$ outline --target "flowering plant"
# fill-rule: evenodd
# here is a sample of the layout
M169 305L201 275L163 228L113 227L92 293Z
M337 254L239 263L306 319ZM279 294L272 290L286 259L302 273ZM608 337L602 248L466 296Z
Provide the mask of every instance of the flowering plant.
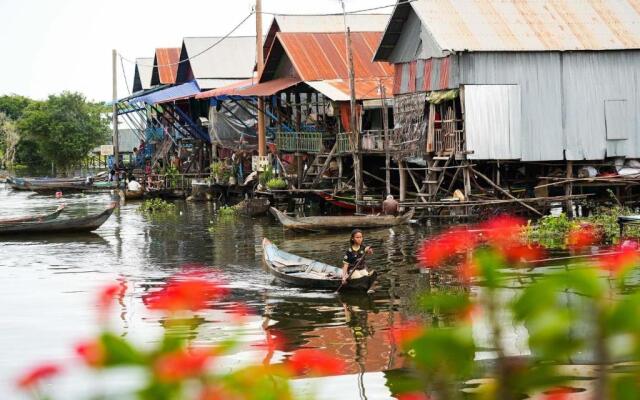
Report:
M163 288L147 293L142 299L148 309L163 314L164 335L151 348L141 347L109 330L108 317L116 299L123 297L127 289L125 280L100 290L97 301L102 330L96 337L77 343L74 353L85 367L99 374L118 369L134 368L143 372L144 380L134 393L119 394L113 398L166 399L187 399L210 400L216 399L251 400L292 399L292 393L288 382L290 378L304 374L309 375L341 374L344 370L343 362L319 350L303 349L296 352L281 364L273 365L266 363L239 368L229 371L216 368L217 362L225 355L229 354L238 344L236 340L230 339L213 346L195 346L184 332L199 324L197 313L212 308L228 294L224 285L207 270L189 270L169 278ZM42 381L52 378L71 368L58 364L46 363L36 367L19 377L17 384L20 388L30 392L36 398L47 398L41 390ZM240 324L249 312L245 306L239 305L229 312L228 324ZM261 348L269 355L283 345L270 334ZM109 398L106 394L99 398Z

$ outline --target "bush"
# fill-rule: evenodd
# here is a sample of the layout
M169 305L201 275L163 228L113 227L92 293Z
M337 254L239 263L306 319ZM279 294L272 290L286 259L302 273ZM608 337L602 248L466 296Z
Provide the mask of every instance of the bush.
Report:
M175 216L176 207L175 204L167 202L159 198L145 200L138 209L140 213L148 217L171 217Z
M273 190L286 189L287 187L287 183L281 178L273 178L269 180L268 180L266 184L267 188Z

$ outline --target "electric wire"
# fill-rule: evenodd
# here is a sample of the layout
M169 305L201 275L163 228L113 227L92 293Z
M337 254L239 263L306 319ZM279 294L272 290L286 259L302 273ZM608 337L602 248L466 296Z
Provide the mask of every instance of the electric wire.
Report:
M173 63L159 65L137 64L135 60L131 60L118 52L118 56L125 61L139 66L152 67L165 67L177 65L184 63L199 56L215 47L228 38L248 20L252 16L256 13L253 9L246 17L229 32L213 44L200 52L183 60ZM261 13L265 15L278 16L296 16L300 17L307 16L311 17L332 16L353 15L357 15L360 13L379 10L396 6L400 4L407 4L418 0L401 0L397 3L364 9L355 10L335 13L313 14L301 14L279 13L261 11Z

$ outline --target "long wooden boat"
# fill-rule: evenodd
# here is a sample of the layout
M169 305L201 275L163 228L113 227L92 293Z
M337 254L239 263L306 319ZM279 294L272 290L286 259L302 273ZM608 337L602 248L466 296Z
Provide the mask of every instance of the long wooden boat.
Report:
M240 213L244 215L251 216L257 216L262 215L268 212L270 207L270 203L269 199L265 198L253 198L249 199L245 199L233 207Z
M65 191L78 191L87 190L92 188L92 182L84 178L18 178L12 177L7 181L14 190L24 190L40 192Z
M65 207L64 205L60 205L54 212L46 214L41 214L26 216L6 218L0 218L0 225L8 224L12 224L24 222L39 222L50 221L56 219L64 209Z
M77 218L59 219L40 221L33 221L9 223L0 225L0 235L5 234L20 234L43 233L58 233L81 232L90 232L95 230L101 226L111 215L116 207L118 203L112 202L107 209L97 214Z
M356 216L322 216L297 218L291 217L271 206L270 211L280 222L285 228L297 230L318 231L316 230L366 228L389 227L408 223L415 213L413 209L400 216L380 216L376 215Z
M339 208L352 211L356 211L355 197L340 196L331 194L326 192L313 192L325 201ZM363 209L367 212L380 212L383 208L380 206L363 206Z
M342 279L342 269L338 267L298 256L281 250L274 244L265 237L262 242L263 252L263 259L270 273L281 281L290 285L307 288L336 290L341 287ZM373 282L375 275L348 280L342 289L350 289L367 290Z

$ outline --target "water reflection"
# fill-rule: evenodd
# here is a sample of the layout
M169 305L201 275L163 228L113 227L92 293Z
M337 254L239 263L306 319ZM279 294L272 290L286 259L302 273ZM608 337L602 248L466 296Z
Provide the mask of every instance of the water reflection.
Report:
M0 344L4 350L0 358L0 398L15 398L11 383L15 373L40 360L67 360L72 343L93 333L95 323L93 293L103 284L123 276L129 283L129 290L116 311L115 322L118 331L143 343L155 340L164 323L160 316L146 310L141 300L142 295L163 285L167 277L179 271L184 264L206 265L216 269L230 288L229 299L200 316L189 329L180 333L193 339L196 345L210 345L239 334L245 345L228 361L231 366L250 361L278 363L301 347L325 349L346 361L348 370L346 376L302 380L296 383L304 393L306 385L313 386L320 398L343 398L366 399L389 398L391 393L387 377L405 366L406 362L389 332L391 326L416 317L439 321L439 316L426 316L417 310L413 298L418 291L439 290L449 281L419 271L415 261L415 247L430 231L423 227L408 226L365 231L365 241L376 250L367 263L380 273L380 289L372 296L307 290L283 286L264 270L262 263L262 238L267 237L285 251L338 266L348 244L349 233L319 234L287 232L269 216L257 218L222 218L215 215L212 204L178 202L175 217L151 221L137 212L138 203L124 204L96 233L79 235L8 237L0 238L0 289L6 301L0 302L0 319L4 322ZM0 187L1 217L53 209L59 204L52 196L42 196ZM99 211L109 200L109 194L64 195L69 215ZM238 302L245 304L256 313L243 321L241 329L228 326L228 311ZM526 327L514 327L508 337L514 354L528 354ZM508 302L522 285L544 271L540 269L528 275L518 275L506 285L504 302ZM285 336L285 351L266 354L260 345L277 334ZM479 318L474 327L474 333L481 344L486 331L485 323ZM489 347L485 353L478 353L478 359L492 357ZM475 287L470 295L482 295L481 290Z

